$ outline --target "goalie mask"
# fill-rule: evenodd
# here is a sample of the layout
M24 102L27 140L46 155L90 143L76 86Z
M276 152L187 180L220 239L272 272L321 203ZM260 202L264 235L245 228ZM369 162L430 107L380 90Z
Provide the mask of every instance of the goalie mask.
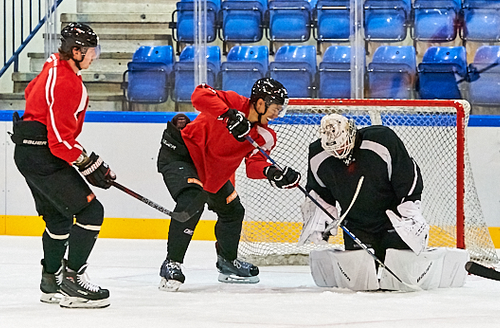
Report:
M355 144L355 140L357 129L353 120L338 114L330 114L323 117L321 120L319 132L323 149L339 159L346 159L350 154Z
M279 111L279 117L284 117L287 108L288 102L288 93L285 87L279 82L271 78L261 78L254 83L251 94L250 101L251 103L256 104L259 99L263 99L265 102L265 110L263 114L259 113L259 122L262 115L263 115L267 112L268 108L271 104L276 104L280 106Z

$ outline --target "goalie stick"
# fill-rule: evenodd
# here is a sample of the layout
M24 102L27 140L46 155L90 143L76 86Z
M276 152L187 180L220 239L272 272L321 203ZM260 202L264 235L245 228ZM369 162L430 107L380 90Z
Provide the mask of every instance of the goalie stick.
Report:
M357 198L364 180L364 176L361 176L359 180L354 194L350 204L346 211L342 214L338 221L338 222L333 221L328 225L323 233L323 238L328 238L330 231L334 228L338 227L342 222L345 218L355 202Z
M388 267L363 243L351 232L344 226L340 226L343 230L349 237L372 257L377 263L394 277L398 282L415 291L420 291L422 290L419 286L407 283L403 281ZM284 171L261 147L248 135L244 137L248 141L257 149L279 170ZM328 215L328 216L334 220L336 220L321 204L305 190L302 186L298 185L297 188L305 194L308 198ZM359 193L359 190L364 179L364 177L361 177L358 183L358 187L355 196L357 199L357 193ZM355 200L353 196L353 200L350 205L348 211Z
M500 272L495 270L494 268L489 268L475 262L470 261L466 263L465 268L468 273L479 276L485 278L500 281Z
M189 220L195 213L191 214L187 212L174 212L169 210L141 195L122 185L114 181L110 181L110 184L120 190L128 194L142 202L155 209L169 216L173 219L180 222L185 222Z

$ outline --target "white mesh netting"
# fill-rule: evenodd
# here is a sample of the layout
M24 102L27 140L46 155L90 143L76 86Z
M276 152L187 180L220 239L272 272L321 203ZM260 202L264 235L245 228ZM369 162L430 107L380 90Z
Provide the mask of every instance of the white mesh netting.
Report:
M475 186L467 150L467 143L457 136L457 109L463 117L463 124L467 126L470 107L466 101L354 100L305 100L291 100L286 117L273 121L271 127L277 132L278 142L270 156L281 166L289 166L302 173L304 186L307 172L308 145L318 138L317 130L322 116L331 113L339 113L355 119L358 128L369 125L382 124L393 128L405 144L410 154L420 166L424 182L424 189L422 197L423 214L431 226L429 246L440 247L456 247L464 243L472 259L485 263L498 263L497 255L483 216ZM307 264L307 256L310 250L319 247L343 247L342 232L331 238L327 246L319 246L311 244L300 247L296 245L302 226L300 206L305 196L299 189L279 190L271 187L267 180L247 179L243 163L236 173L236 187L246 211L240 243L239 256L257 265L278 265ZM458 177L463 176L464 204L463 219L464 233L457 236L457 223L463 215L457 210L457 146L459 151L463 148L464 171Z

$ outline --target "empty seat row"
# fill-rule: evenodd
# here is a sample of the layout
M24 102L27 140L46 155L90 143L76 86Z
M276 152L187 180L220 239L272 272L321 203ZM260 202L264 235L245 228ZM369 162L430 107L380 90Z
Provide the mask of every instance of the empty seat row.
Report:
M429 47L424 54L421 62L417 64L414 46L380 46L375 50L371 62L366 66L366 84L369 98L409 99L413 98L430 99L454 99L465 98L458 86L464 82L470 82L470 101L477 105L500 105L500 46L482 46L477 50L473 63L468 66L465 47ZM307 45L287 45L279 48L271 62L267 46L234 46L229 52L225 61L221 63L221 52L219 46L208 46L206 51L207 65L207 84L223 90L232 90L249 97L253 83L258 79L267 76L280 81L288 89L290 98L351 98L351 47L338 45L328 47L318 64L315 46ZM188 102L195 87L194 76L194 46L188 46L182 51L177 62L171 46L143 47L137 50L124 75L124 90L126 99L130 102L160 103L166 101L169 96L176 102Z
M312 35L319 42L337 42L348 41L352 29L350 22L350 0L297 0L289 1L275 0L271 1L263 0L207 0L207 42L213 42L218 36L222 41L235 43L258 42L265 36L271 42L303 42L309 40ZM369 0L364 0L364 23L365 41L401 41L407 38L408 29L414 41L425 41L442 42L454 40L459 35L465 41L500 41L500 0L455 0L413 0ZM194 11L195 6L193 0L178 1L170 25L174 39L181 43L194 43Z

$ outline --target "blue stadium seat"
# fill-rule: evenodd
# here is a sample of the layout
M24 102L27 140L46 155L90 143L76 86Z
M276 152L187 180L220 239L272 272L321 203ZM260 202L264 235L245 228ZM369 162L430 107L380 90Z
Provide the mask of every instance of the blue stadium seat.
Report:
M232 90L243 96L250 97L251 93L251 89L255 81L266 76L269 64L269 52L267 46L234 46L229 50L227 57L227 61L223 62L221 66L221 90Z
M263 35L263 24L267 7L267 1L262 0L258 1L242 0L227 0L222 2L220 15L221 19L221 26L219 38L225 42L257 42L261 40Z
M313 31L314 38L319 42L345 42L349 41L350 31L351 28L350 23L350 0L319 0L316 5L316 8L313 13L316 28Z
M194 64L195 50L194 46L186 46L182 51L179 57L179 61L174 64L173 72L174 76L174 84L173 101L180 103L186 103L191 102L191 95L195 87L195 79ZM221 54L219 46L207 46L207 84L217 89L217 77L219 73L221 64Z
M306 98L313 97L315 77L317 69L316 58L316 47L309 45L290 45L280 47L277 51L275 55L274 61L269 64L269 73L270 77L279 81L287 88L290 97L295 98Z
M351 98L351 76L350 72L351 50L350 46L338 46L334 45L327 48L319 65L319 69L318 78L319 76L318 95L319 98Z
M500 41L500 0L464 0L462 12L463 18L463 28L461 31L461 38L466 41L495 42Z
M408 99L412 98L412 90L416 75L416 54L414 46L380 46L374 53L372 61L368 66L368 85L371 98L381 98Z
M172 46L140 46L134 54L132 61L127 64L127 69L124 73L123 79L124 81L124 98L130 103L161 103L167 101L170 82L170 75L173 69L175 58Z
M461 6L461 0L415 0L413 7L414 15L412 38L417 41L445 42L454 40L457 35L457 28L459 21L459 14Z
M476 52L472 66L480 72L478 79L470 83L470 101L473 105L488 106L494 106L498 107L500 103L500 46L481 46Z
M411 7L410 0L367 0L364 5L364 18L365 40L370 41L401 41L407 38L407 22L411 12Z
M421 99L460 99L462 98L457 81L467 76L467 69L466 52L465 47L429 47L424 54L422 61L418 66L418 89Z
M303 0L294 0L292 1L278 0L268 2L269 27L266 31L266 37L272 42L306 42L310 37L312 12L310 2Z
M190 44L194 43L195 39L194 22L195 16L194 18L195 2L192 0L183 0L176 3L176 9L172 13L172 19L169 25L172 31L173 40L177 41L177 53L179 53L180 48L179 43ZM220 0L207 0L207 21L206 25L207 33L207 42L214 42L217 36L218 13L220 8ZM175 20L176 16L178 20Z

